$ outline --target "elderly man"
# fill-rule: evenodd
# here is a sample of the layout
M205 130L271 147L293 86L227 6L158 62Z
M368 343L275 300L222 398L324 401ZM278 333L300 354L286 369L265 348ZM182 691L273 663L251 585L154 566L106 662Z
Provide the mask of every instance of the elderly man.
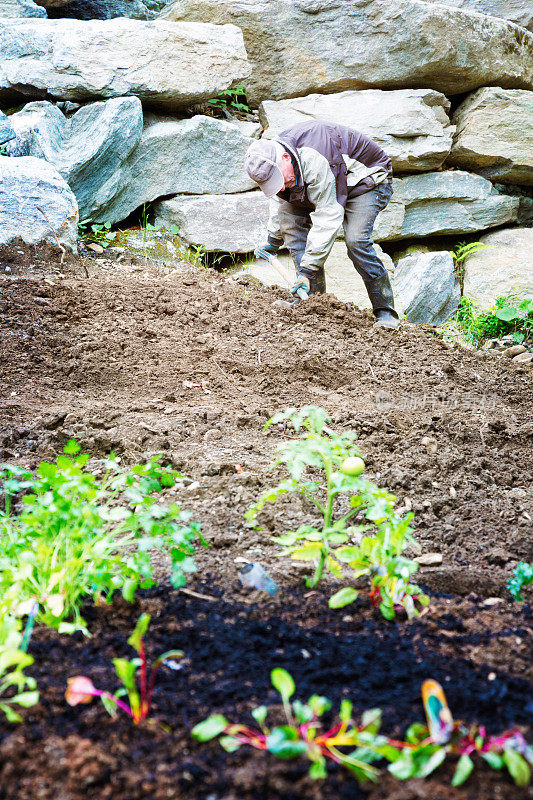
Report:
M245 165L248 173L270 199L267 252L274 254L284 245L289 249L295 264L298 277L291 290L294 295L302 287L309 293L320 293L326 291L324 265L333 245L339 228L343 225L348 255L365 284L378 326L396 329L399 323L388 273L373 247L372 234L375 217L388 203L392 194L392 174L390 158L376 143L359 132L341 125L314 121L300 123L286 129L273 141L263 139L253 142L246 154Z

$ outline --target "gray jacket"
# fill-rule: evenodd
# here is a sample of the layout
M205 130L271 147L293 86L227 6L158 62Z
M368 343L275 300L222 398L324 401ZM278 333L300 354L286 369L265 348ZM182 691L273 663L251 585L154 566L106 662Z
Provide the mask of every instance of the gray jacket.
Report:
M293 189L284 190L270 200L270 215L267 232L275 239L283 239L278 218L280 203L284 201L296 206L309 210L312 225L308 235L305 252L300 267L316 270L322 268L344 219L344 208L347 200L365 193L378 184L393 179L390 158L377 144L364 135L345 126L313 121L298 124L287 129L278 136L277 140L291 156L297 183Z

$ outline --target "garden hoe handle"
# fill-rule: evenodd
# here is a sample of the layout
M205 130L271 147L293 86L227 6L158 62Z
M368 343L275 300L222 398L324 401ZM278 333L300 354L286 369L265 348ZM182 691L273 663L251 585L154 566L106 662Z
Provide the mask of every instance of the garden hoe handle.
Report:
M290 274L283 266L277 257L263 249L259 248L255 252L256 257L262 259L267 260L276 270L285 281L290 285L294 282ZM303 300L308 300L308 293L302 288L297 290L297 293L299 298Z

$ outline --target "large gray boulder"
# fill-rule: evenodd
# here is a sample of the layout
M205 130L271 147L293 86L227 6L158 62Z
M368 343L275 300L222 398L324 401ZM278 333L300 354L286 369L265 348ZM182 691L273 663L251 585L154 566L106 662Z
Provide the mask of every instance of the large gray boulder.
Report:
M248 253L266 241L267 232L266 227L268 216L268 200L261 190L242 194L190 196L183 195L157 203L155 207L155 225L168 229L173 225L178 225L180 239L187 245L201 246L208 252Z
M373 90L349 91L326 95L313 94L309 96L278 101L264 101L260 108L260 120L266 127L264 138L274 138L285 128L302 121L318 120L342 124L366 134L380 145L391 158L394 172L416 172L435 169L441 166L450 151L454 129L447 115L451 104L443 94L429 89L405 89L392 91Z
M32 0L0 0L0 19L5 18L35 17L40 18L47 18L46 10Z
M426 0L426 2L438 2L441 4L478 13L486 14L505 19L511 22L533 31L533 6L529 0Z
M446 171L426 173L393 180L394 193L388 206L378 214L374 228L375 241L398 240L413 237L421 237L440 234L462 234L475 232L517 221L520 198L499 194L490 182L480 176L461 171Z
M234 23L242 29L253 72L246 85L249 100L255 105L266 99L280 99L303 96L313 92L330 93L350 89L428 87L447 94L456 94L492 84L512 88L533 88L533 51L531 34L504 20L416 0L279 0L267 3L262 0L176 0L164 9L161 16L167 19Z
M76 252L78 216L78 209L76 199L71 189L53 166L44 160L32 157L12 158L0 155L0 244L8 244L19 236L25 243L38 244L45 241L54 243L58 240L65 246Z
M45 159L56 167L76 195L81 219L89 217L99 208L95 201L104 185L113 180L122 165L141 138L143 127L143 114L140 100L135 97L124 97L86 105L68 119L55 105L45 101L30 103L10 118L17 137L5 146L6 154L16 156L33 156Z
M394 294L399 298L408 321L417 324L428 324L439 327L450 318L457 309L461 294L460 285L455 275L453 258L450 252L445 251L412 254L399 260L394 271Z
M148 22L119 18L106 21L50 20L0 20L0 101L52 97L64 100L82 101L123 96L132 94L153 105L172 107L185 106L209 99L247 76L250 70L240 30L231 25L218 26L200 23L178 23L159 20Z
M160 12L169 0L35 0L38 4L48 10L49 18L72 18L84 20L103 19L109 19L117 17L125 17L143 20L154 19Z
M533 228L509 228L500 230L481 236L479 240L485 249L480 250L467 258L464 264L464 295L475 302L481 310L485 311L493 306L498 296L515 299L533 299Z
M493 181L523 185L533 185L533 91L485 87L475 92L459 105L452 119L457 127L452 150L447 162L461 168L472 170Z
M198 115L190 119L180 120L147 116L141 140L121 167L93 197L94 217L103 222L116 222L124 219L133 211L145 203L173 194L226 194L250 190L256 186L244 170L244 157L253 137L259 136L260 126L254 123L225 121L202 115Z

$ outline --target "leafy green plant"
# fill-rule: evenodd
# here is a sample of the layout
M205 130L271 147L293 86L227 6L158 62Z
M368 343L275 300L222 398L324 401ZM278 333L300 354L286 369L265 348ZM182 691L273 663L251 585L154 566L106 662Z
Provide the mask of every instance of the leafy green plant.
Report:
M111 223L94 223L91 218L87 218L87 219L80 221L78 225L78 237L84 241L90 240L101 244L106 245L113 241L116 237L116 232L111 231Z
M150 710L156 675L162 664L169 659L183 658L184 653L179 650L167 651L156 658L148 675L148 671L144 642L144 638L150 622L150 614L141 614L133 632L128 639L128 644L136 650L138 657L130 660L118 658L113 659L116 673L123 687L113 694L97 689L89 678L79 675L68 679L65 695L68 704L72 706L89 703L95 697L99 697L110 715L114 716L119 708L130 716L135 724L147 718ZM136 672L138 668L140 672L140 683L138 689L136 681ZM127 696L129 705L119 698Z
M21 722L22 718L12 706L29 707L35 705L39 699L39 693L36 689L35 679L24 674L24 669L32 664L35 659L23 650L23 636L21 632L21 621L10 614L0 613L0 709L5 715L9 722Z
M476 724L468 726L452 719L442 687L435 680L427 680L422 686L422 693L428 726L416 722L406 732L406 744L399 758L387 768L398 778L427 777L449 756L455 757L459 756L452 782L454 786L462 785L469 777L475 766L473 756L481 757L492 769L499 770L506 768L517 786L528 786L531 775L529 764L533 764L533 750L519 730L515 728L497 736L489 735L484 727Z
M441 327L440 332L447 339L456 331L470 343L478 345L488 338L494 338L505 335L512 335L514 341L518 343L533 336L533 300L522 300L515 305L503 296L497 298L494 307L486 312L480 312L473 301L463 296L460 301L457 311L448 323Z
M522 592L524 586L527 586L533 584L533 563L520 562L515 569L513 573L513 577L509 580L507 585L510 593L515 600L522 601L524 600Z
M355 445L356 434L349 432L338 434L328 426L331 420L323 409L306 405L299 411L293 408L277 414L266 423L265 430L275 424L290 423L299 437L282 443L277 448L278 458L273 467L283 463L291 476L266 492L245 514L247 520L254 522L267 503L276 501L285 494L297 494L311 502L321 517L319 526L305 524L272 539L283 547L281 554L295 560L314 562L314 574L306 580L307 586L314 587L319 583L325 570L343 580L343 564L353 569L353 579L365 577L371 582L370 598L387 618L393 618L398 607L404 608L410 618L418 614L414 599L427 606L429 599L410 579L418 567L416 562L401 555L409 543L415 545L410 525L413 515L399 516L395 509L395 496L347 468L347 462L360 457ZM344 587L330 598L330 608L340 608L354 601L359 593L354 587Z
M464 263L468 257L485 249L490 249L491 245L484 245L478 241L469 243L459 242L452 251L455 269L462 288L464 279Z
M229 109L245 113L249 113L251 110L246 98L246 92L244 86L239 86L235 88L222 91L217 97L207 102L213 107Z
M295 685L292 677L285 669L277 668L271 671L271 680L274 687L281 695L286 723L269 728L266 724L268 712L267 707L263 705L253 709L251 713L259 729L249 727L245 725L229 723L223 715L216 713L194 727L192 731L193 738L200 742L206 742L220 736L220 743L227 752L234 752L244 744L268 752L279 758L290 759L304 756L311 762L309 774L314 779L325 778L328 759L348 769L359 781L376 780L379 772L371 763L384 758L394 762L401 754L389 738L379 734L381 719L381 709L373 709L363 713L360 725L356 725L352 718L352 703L347 700L342 700L338 721L325 730L319 718L331 708L331 702L323 696L313 695L305 704L298 700L289 701L295 691ZM347 753L343 751L347 748L353 748Z
M37 620L62 631L87 630L79 609L83 598L90 594L97 602L110 601L115 590L120 590L126 600L131 601L139 587L146 588L154 584L150 553L160 551L169 555L171 562L171 582L176 589L186 583L186 573L195 571L194 544L196 539L205 544L199 525L175 503L168 506L158 503L155 495L175 483L181 474L161 465L157 456L145 464L122 470L117 459L112 457L105 461L105 474L101 480L86 469L89 455L79 455L79 447L72 439L55 463L41 462L35 475L20 468L4 464L0 466L0 479L5 499L5 511L0 513L0 607L19 616L28 613L35 602L39 605ZM20 513L12 514L12 497L23 492Z

